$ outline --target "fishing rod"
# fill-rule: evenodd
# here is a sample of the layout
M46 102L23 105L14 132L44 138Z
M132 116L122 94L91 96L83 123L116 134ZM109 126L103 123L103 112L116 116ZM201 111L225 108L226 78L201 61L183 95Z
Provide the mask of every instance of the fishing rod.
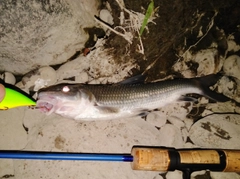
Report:
M202 170L206 170L222 172L240 172L240 150L216 149L203 149L199 148L193 149L178 149L166 147L133 146L130 154L111 154L89 153L77 153L55 152L22 151L0 150L0 158L9 159L21 159L44 160L73 160L96 161L125 162L131 162L131 168L134 170L155 171L159 171L164 172L178 170L182 171L183 175L183 179L191 179L191 172Z

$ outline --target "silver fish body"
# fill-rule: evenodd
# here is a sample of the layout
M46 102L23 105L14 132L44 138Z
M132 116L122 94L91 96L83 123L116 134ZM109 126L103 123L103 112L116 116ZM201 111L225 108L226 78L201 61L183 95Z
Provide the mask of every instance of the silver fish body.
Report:
M202 84L205 80L216 82L216 75L211 75L204 78L182 79L171 80L152 83L136 83L132 84L130 83L126 84L98 85L74 84L60 84L41 89L38 93L37 107L44 112L48 114L53 113L53 112L60 115L77 120L95 120L114 119L122 117L128 117L145 113L148 111L159 108L171 103L184 100L187 101L194 101L194 99L185 95L193 93L203 95L216 101L224 102L230 100L226 96L214 92L207 87Z

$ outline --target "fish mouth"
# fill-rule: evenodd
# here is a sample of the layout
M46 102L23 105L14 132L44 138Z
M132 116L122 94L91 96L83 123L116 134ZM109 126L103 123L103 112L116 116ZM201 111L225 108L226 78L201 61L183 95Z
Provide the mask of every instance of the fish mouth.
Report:
M50 114L54 112L55 110L55 109L57 102L55 98L51 96L45 95L40 95L39 93L36 105L36 108L40 110L40 111L49 115Z
M42 112L46 113L47 114L51 114L53 111L53 104L50 103L45 101L39 100L41 101L37 101L37 103L36 108L40 110Z

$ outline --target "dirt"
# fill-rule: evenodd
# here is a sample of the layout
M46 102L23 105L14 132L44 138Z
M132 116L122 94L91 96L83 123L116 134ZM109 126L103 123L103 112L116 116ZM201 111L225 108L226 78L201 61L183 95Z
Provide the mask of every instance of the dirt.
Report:
M179 59L179 54L186 51L189 47L197 42L202 37L198 37L200 29L206 35L198 44L190 49L194 52L209 47L212 42L216 42L218 45L219 55L224 55L227 48L226 35L230 34L234 34L235 38L240 36L238 24L240 23L239 17L240 13L238 10L240 6L240 2L236 0L224 1L215 1L185 0L187 1L179 0L170 2L167 0L154 0L156 13L154 14L158 17L153 21L157 24L149 23L148 25L149 31L145 30L141 36L144 48L144 54L137 53L137 44L140 43L136 32L133 43L130 46L125 39L113 33L109 36L106 47L115 49L115 58L119 60L119 64L123 60L128 60L130 57L135 59L140 68L136 69L134 73L139 74L144 72L148 76L148 80L150 81L165 77L170 74L173 74L172 67L175 62ZM145 14L150 0L133 0L124 2L127 9ZM119 24L120 9L115 1L116 0L110 0L108 1L111 6L114 19L114 26L118 26ZM210 30L208 27L214 18L214 24ZM176 77L180 77L180 74L175 74ZM147 69L151 64L151 68ZM223 34L221 30L225 31ZM128 49L125 48L129 45Z

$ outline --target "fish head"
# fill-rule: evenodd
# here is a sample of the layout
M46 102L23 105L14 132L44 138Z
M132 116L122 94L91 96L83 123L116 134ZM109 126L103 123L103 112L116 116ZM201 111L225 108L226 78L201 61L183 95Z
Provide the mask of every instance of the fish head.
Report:
M47 114L55 113L59 114L63 116L68 116L69 118L69 115L74 116L76 112L77 113L81 112L81 110L84 110L84 107L93 102L93 95L88 92L88 91L83 89L80 84L59 84L48 87L40 89L38 92L37 102L36 107L40 109L40 111L41 111Z

